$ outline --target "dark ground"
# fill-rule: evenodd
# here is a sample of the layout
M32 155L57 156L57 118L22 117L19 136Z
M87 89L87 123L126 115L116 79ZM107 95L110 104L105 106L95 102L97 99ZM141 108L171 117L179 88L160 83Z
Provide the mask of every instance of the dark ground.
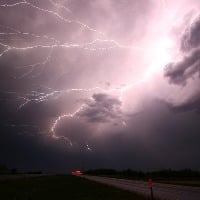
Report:
M5 200L46 200L44 199L52 200L58 199L94 200L124 200L124 199L129 200L146 200L144 198L132 193L96 183L77 177L69 175L56 175L52 176L34 177L29 178L25 178L13 180L0 181L0 199Z

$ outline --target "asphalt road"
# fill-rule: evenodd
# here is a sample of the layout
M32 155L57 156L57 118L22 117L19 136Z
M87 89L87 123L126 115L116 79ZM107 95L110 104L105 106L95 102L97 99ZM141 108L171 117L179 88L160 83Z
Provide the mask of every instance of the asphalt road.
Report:
M172 185L168 184L154 183L153 186L153 193L155 198L158 198L162 200L200 200L200 187L192 187L188 186ZM94 181L109 185L122 189L138 193L139 194L150 197L150 189L147 182L121 179L104 177L92 176L83 175L81 176L85 178Z

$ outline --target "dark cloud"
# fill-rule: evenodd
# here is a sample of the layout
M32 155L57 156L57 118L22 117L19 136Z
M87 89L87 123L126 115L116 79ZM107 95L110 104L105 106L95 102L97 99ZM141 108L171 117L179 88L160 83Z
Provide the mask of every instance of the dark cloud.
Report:
M199 47L200 43L200 16L198 16L190 26L189 24L189 26L185 31L182 37L181 42L181 50L184 51L189 51L195 48Z
M91 97L93 98L91 102L90 100L87 104L86 108L79 114L81 117L85 117L89 122L102 122L102 123L106 122L110 122L117 119L121 118L122 113L121 110L121 101L116 97L112 96L108 94L98 93L100 94L95 94Z
M198 16L193 22L185 31L181 39L181 49L180 47L182 59L177 61L175 61L166 65L164 73L164 76L168 79L170 83L177 85L183 86L183 87L186 91L191 92L192 88L188 89L187 90L188 82L193 82L194 86L199 84L200 74L200 17ZM175 105L171 104L172 109L178 111L195 110L199 112L200 104L200 94L199 90L194 91L187 99L187 100L179 104Z
M126 129L121 130L117 129L115 133L102 132L102 136L90 137L89 141L92 151L74 151L67 148L66 143L61 140L57 141L44 137L31 137L28 135L19 136L15 134L15 128L11 131L2 130L0 144L1 148L0 155L0 161L10 166L16 167L20 169L39 170L47 170L67 172L74 169L81 168L87 169L92 168L106 168L125 169L130 168L138 170L150 170L168 168L180 169L185 167L199 169L200 165L198 155L200 150L199 141L199 133L200 129L199 116L192 112L183 112L177 113L171 112L166 104L160 101L154 100L145 104L143 112L128 120ZM90 135L92 130L88 130L87 126L77 121L66 120L64 124L66 127L61 134L65 134L72 139L78 140L80 144L85 141L82 139L85 134ZM95 136L95 128L93 131Z
M189 98L186 102L182 103L179 105L174 105L170 103L166 103L168 104L170 109L175 112L181 112L194 111L199 114L200 114L200 93L198 93L194 95Z
M181 163L185 163L185 166L196 165L192 158L197 156L198 142L194 142L200 137L197 130L200 130L199 115L191 111L183 112L172 112L166 103L162 101L153 99L155 100L147 103L144 107L144 112L138 115L136 118L130 119L129 130L132 130L132 140L136 140L137 142L143 150L141 154L144 158L146 153L146 160L150 159L150 163L156 163L164 168L168 166L172 166L176 167L181 168ZM145 122L145 126L141 124Z
M195 75L200 73L200 22L200 17L198 16L192 23L191 25L189 24L181 38L181 48L180 48L182 55L182 60L180 61L176 61L168 64L165 69L165 77L169 78L169 82L176 84L186 84L187 80Z
M186 84L188 79L192 78L195 74L199 75L200 71L200 21L200 17L197 17L191 25L188 25L188 27L185 31L181 39L181 48L180 48L182 55L182 60L176 61L168 64L165 69L165 77L169 78L169 82L176 84Z
M195 75L200 75L200 49L197 49L189 55L183 57L182 61L174 62L175 63L170 63L165 67L165 71L164 75L168 78L170 83L172 83L180 85L184 85L188 82L186 81L191 78Z

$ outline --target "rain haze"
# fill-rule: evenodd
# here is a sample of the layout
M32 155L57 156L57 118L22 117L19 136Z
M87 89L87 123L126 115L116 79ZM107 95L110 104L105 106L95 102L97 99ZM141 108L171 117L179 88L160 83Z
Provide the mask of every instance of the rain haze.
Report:
M39 170L68 172L74 169L104 168L144 170L154 170L170 168L176 169L189 168L200 170L199 154L200 126L200 2L196 0L53 0L0 0L0 163L23 170Z

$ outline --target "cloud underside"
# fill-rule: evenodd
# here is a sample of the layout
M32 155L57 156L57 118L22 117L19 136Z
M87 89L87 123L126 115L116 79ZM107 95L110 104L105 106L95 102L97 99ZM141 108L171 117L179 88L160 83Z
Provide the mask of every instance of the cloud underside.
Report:
M87 101L85 108L79 114L79 116L84 118L89 122L97 122L106 123L111 122L120 118L121 118L122 113L121 110L121 102L118 98L108 94L98 93L99 94L94 94L91 101Z
M198 86L200 83L200 17L197 17L186 29L184 33L181 38L181 42L180 51L182 58L181 60L175 61L170 63L166 65L165 69L164 76L168 79L169 83L173 84L178 85L184 88L185 86L186 88L189 83L189 82L193 82L194 85ZM182 105L178 105L177 108L179 110L184 110L197 109L199 112L200 104L200 90L197 89L187 100L187 101L182 103Z

